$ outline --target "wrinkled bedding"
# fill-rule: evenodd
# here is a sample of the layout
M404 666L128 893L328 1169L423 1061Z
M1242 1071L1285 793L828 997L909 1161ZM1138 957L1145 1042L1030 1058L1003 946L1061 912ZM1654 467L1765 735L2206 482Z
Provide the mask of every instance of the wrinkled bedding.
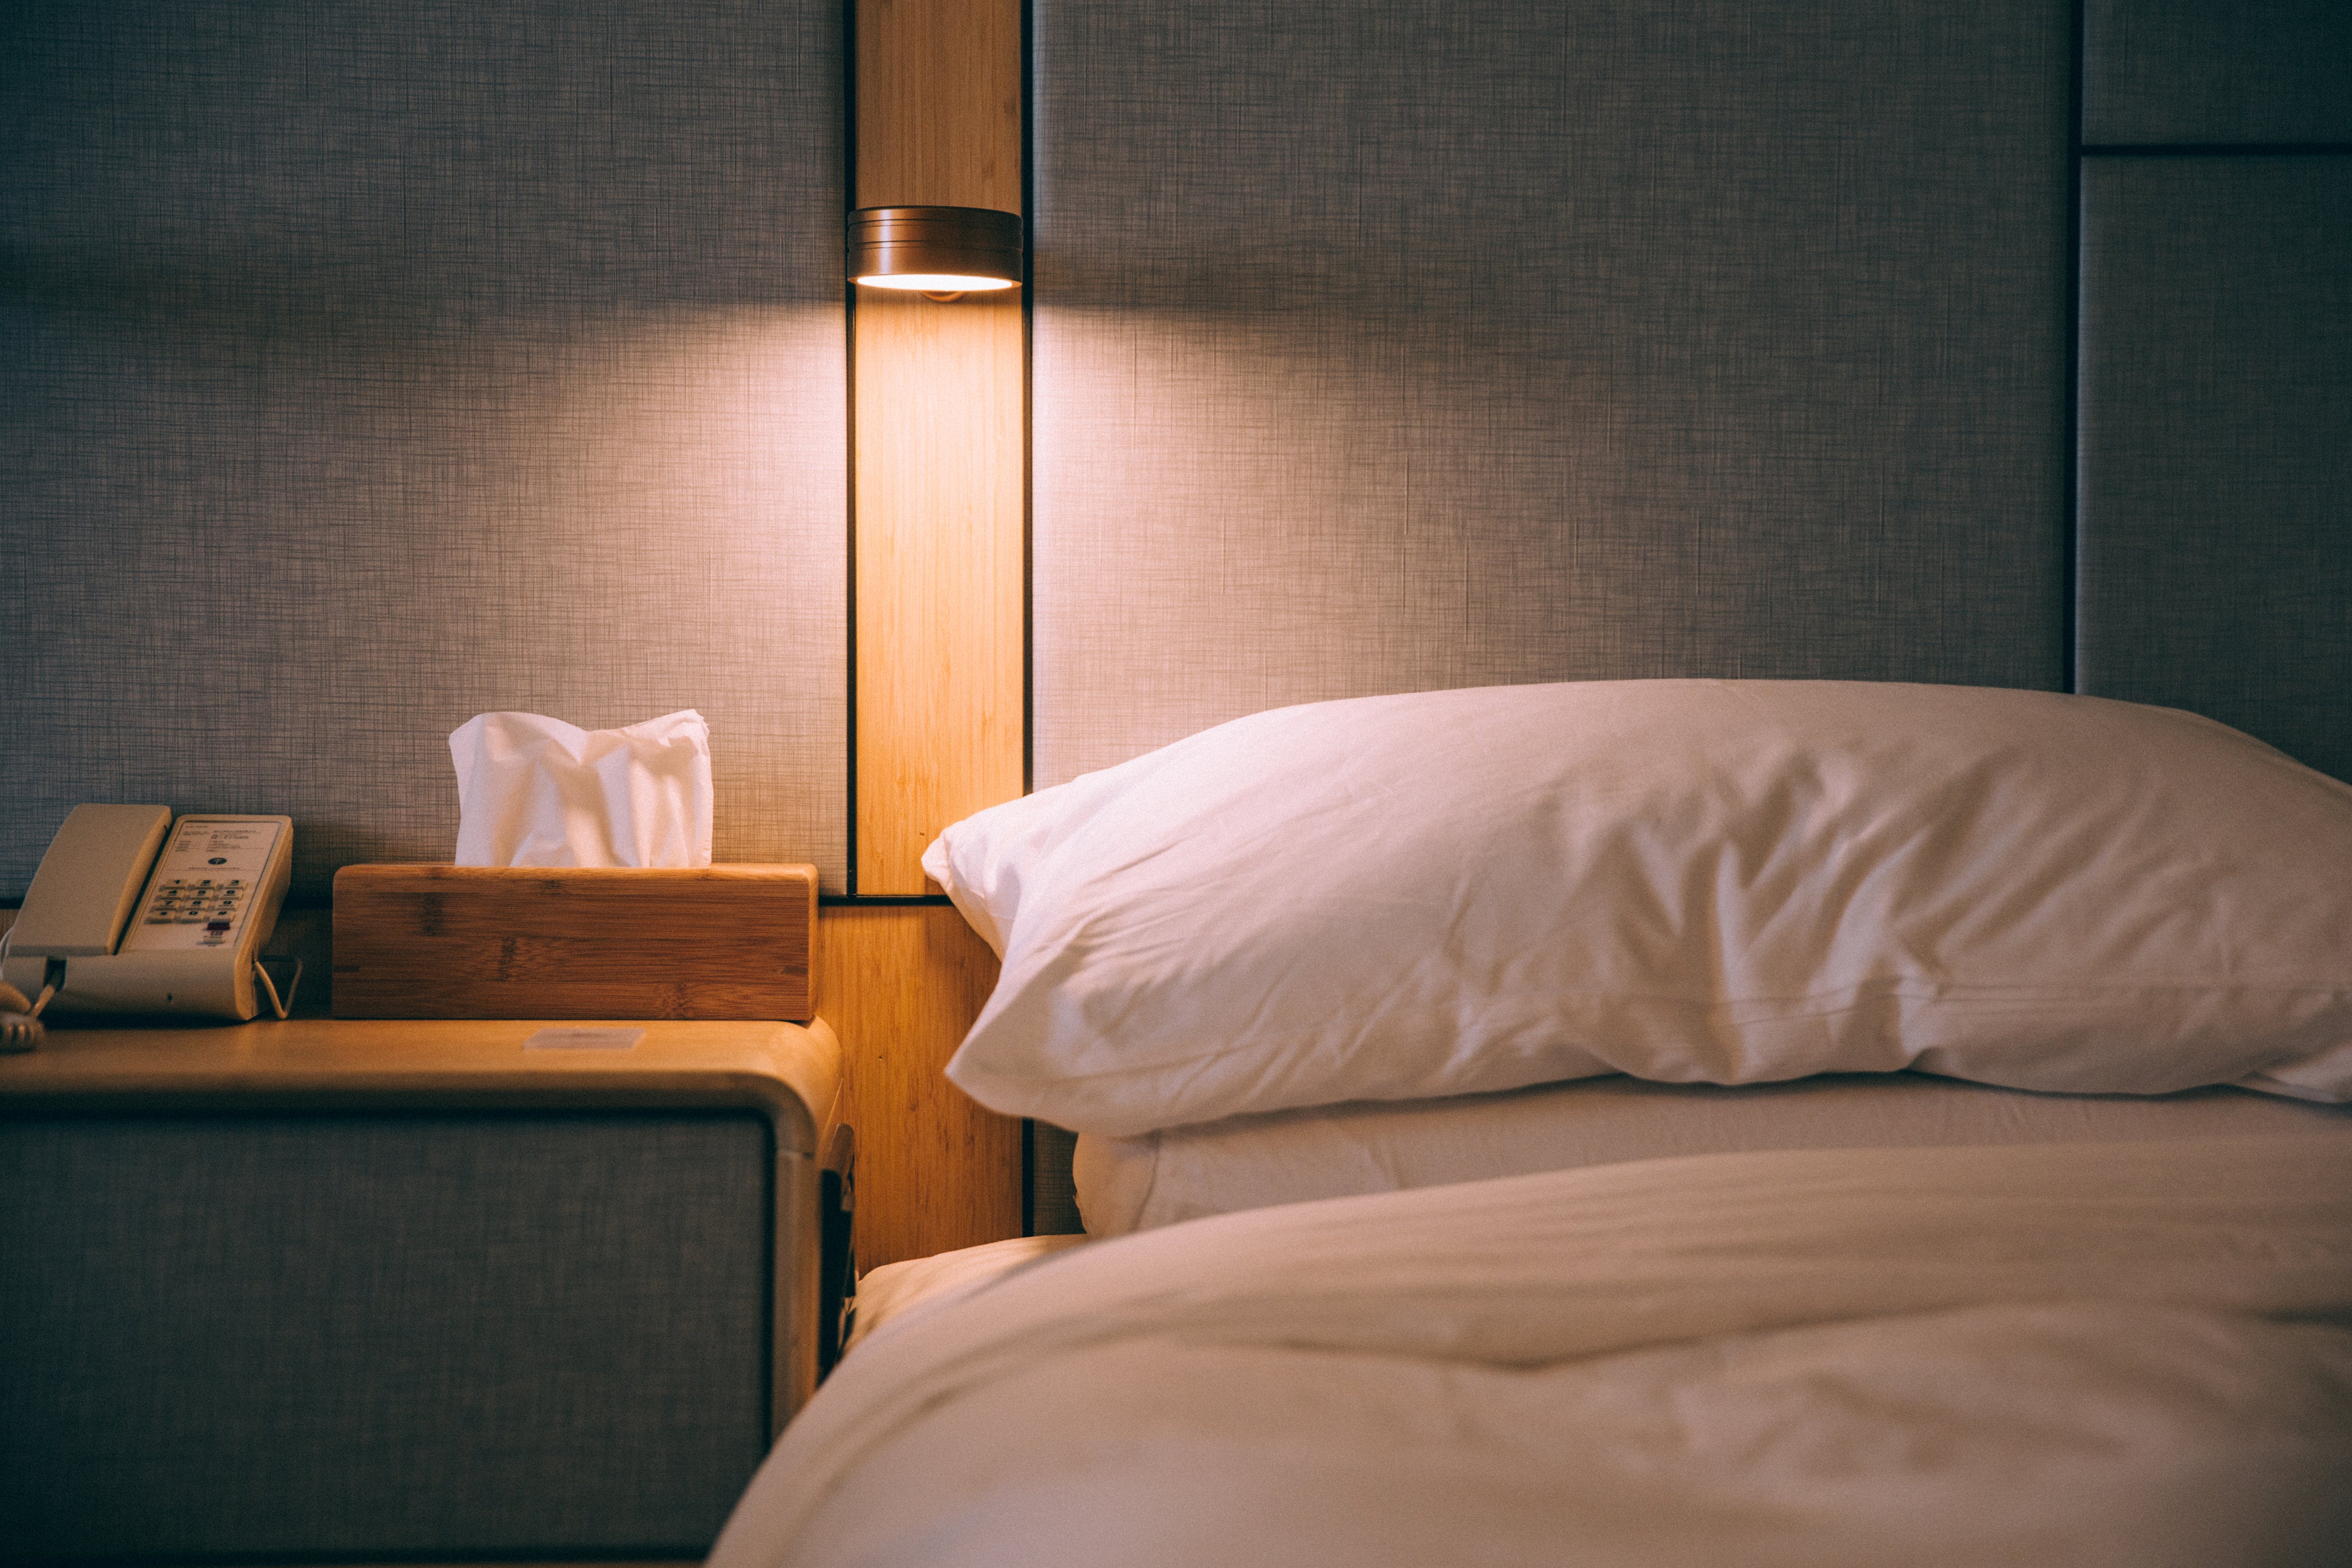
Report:
M785 1433L718 1542L713 1568L909 1564L2336 1564L2352 1561L2352 1158L2341 1136L1996 1148L1811 1150L1649 1161L1251 1210L1074 1248L906 1310L868 1335Z

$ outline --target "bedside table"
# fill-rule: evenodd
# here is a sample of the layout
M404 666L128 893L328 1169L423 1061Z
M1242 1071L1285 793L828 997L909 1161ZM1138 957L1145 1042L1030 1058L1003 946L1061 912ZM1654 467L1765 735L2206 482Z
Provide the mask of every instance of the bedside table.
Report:
M849 1134L836 1124L839 1048L826 1024L665 1021L608 1024L299 1019L223 1028L53 1030L42 1050L0 1059L0 1558L700 1557L773 1436L814 1387L824 1332L821 1283L828 1197L846 1199Z

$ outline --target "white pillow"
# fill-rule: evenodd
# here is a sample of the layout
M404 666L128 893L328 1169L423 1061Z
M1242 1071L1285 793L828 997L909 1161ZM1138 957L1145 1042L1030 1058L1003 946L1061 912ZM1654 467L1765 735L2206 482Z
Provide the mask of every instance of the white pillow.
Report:
M1657 1081L1740 1083L1908 1067L2015 1088L2148 1094L2228 1082L2315 1100L2352 1099L2352 790L2232 730L2186 713L2059 694L1880 684L1659 681L1486 688L1327 703L1262 713L964 821L930 846L924 866L1005 959L1000 983L947 1073L988 1107L1109 1136L1297 1105L1450 1095L1619 1071Z
M1241 1209L1632 1161L1720 1153L1800 1149L2110 1143L2266 1136L2352 1136L2352 1106L2318 1104L2222 1087L2161 1096L2034 1093L1909 1072L1828 1075L1757 1085L1664 1084L1617 1075L1424 1101L1360 1102L1223 1119L1124 1138L1078 1137L1071 1164L1076 1197L1088 1235L1113 1236Z

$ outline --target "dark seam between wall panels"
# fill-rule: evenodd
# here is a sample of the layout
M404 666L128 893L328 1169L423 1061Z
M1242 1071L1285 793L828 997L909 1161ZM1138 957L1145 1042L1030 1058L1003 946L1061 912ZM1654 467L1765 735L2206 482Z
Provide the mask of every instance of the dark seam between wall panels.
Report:
M2352 155L2352 142L2263 143L2209 143L2087 144L2079 149L2080 156L2126 158L2137 157L2331 156Z
M1024 795L1034 790L1034 612L1032 559L1034 476L1033 434L1035 196L1034 143L1034 47L1035 6L1025 3L1021 6L1019 79L1020 131L1019 165L1024 230L1022 315L1023 319L1022 450L1021 471L1023 486L1021 578L1023 591L1022 647L1023 700L1022 768Z
M2074 0L2071 18L2066 222L2067 282L2063 308L2063 406L2061 612L2062 691L2077 694L2082 688L2082 651L2080 643L2081 472L2081 327L2084 287L2082 166L2085 69L2085 0Z
M1034 436L1034 256L1036 208L1034 113L1034 4L1021 5L1019 79L1020 105L1020 171L1024 227L1023 378L1021 399L1023 506L1022 510L1022 789L1024 795L1034 790L1034 603L1033 570ZM1037 1140L1034 1119L1024 1118L1021 1124L1021 1234L1036 1235Z
M845 302L844 313L845 528L843 543L845 559L845 758L846 862L842 896L820 898L820 904L849 903L858 900L857 602L857 358L856 352L856 285L848 278L845 262L842 285ZM847 213L856 207L858 130L856 78L856 0L843 0L844 190L846 204L842 219L845 237Z

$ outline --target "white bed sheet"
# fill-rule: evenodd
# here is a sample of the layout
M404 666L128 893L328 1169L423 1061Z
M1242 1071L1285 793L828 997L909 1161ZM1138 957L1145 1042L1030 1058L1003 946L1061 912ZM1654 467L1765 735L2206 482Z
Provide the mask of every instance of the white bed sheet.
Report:
M1825 1076L1749 1087L1664 1084L1618 1075L1505 1092L1409 1102L1367 1103L1241 1117L1127 1138L1079 1137L1074 1167L1079 1204L1089 1233L1105 1237L1271 1205L1676 1155L1784 1149L2110 1143L2174 1138L2352 1134L2352 1110L2221 1088L2160 1096L2045 1094L1904 1072Z
M1976 1148L1796 1151L1649 1161L1259 1210L1074 1248L898 1322L848 1355L764 1464L714 1549L709 1568L1100 1568L1228 1563L1391 1568L1461 1564L2026 1565L2074 1568L2334 1568L2352 1523L2352 1139L2324 1137Z
M859 1277L853 1329L845 1349L859 1346L887 1323L897 1322L918 1309L941 1305L974 1294L1016 1271L1092 1239L1082 1234L1020 1237L879 1266Z

